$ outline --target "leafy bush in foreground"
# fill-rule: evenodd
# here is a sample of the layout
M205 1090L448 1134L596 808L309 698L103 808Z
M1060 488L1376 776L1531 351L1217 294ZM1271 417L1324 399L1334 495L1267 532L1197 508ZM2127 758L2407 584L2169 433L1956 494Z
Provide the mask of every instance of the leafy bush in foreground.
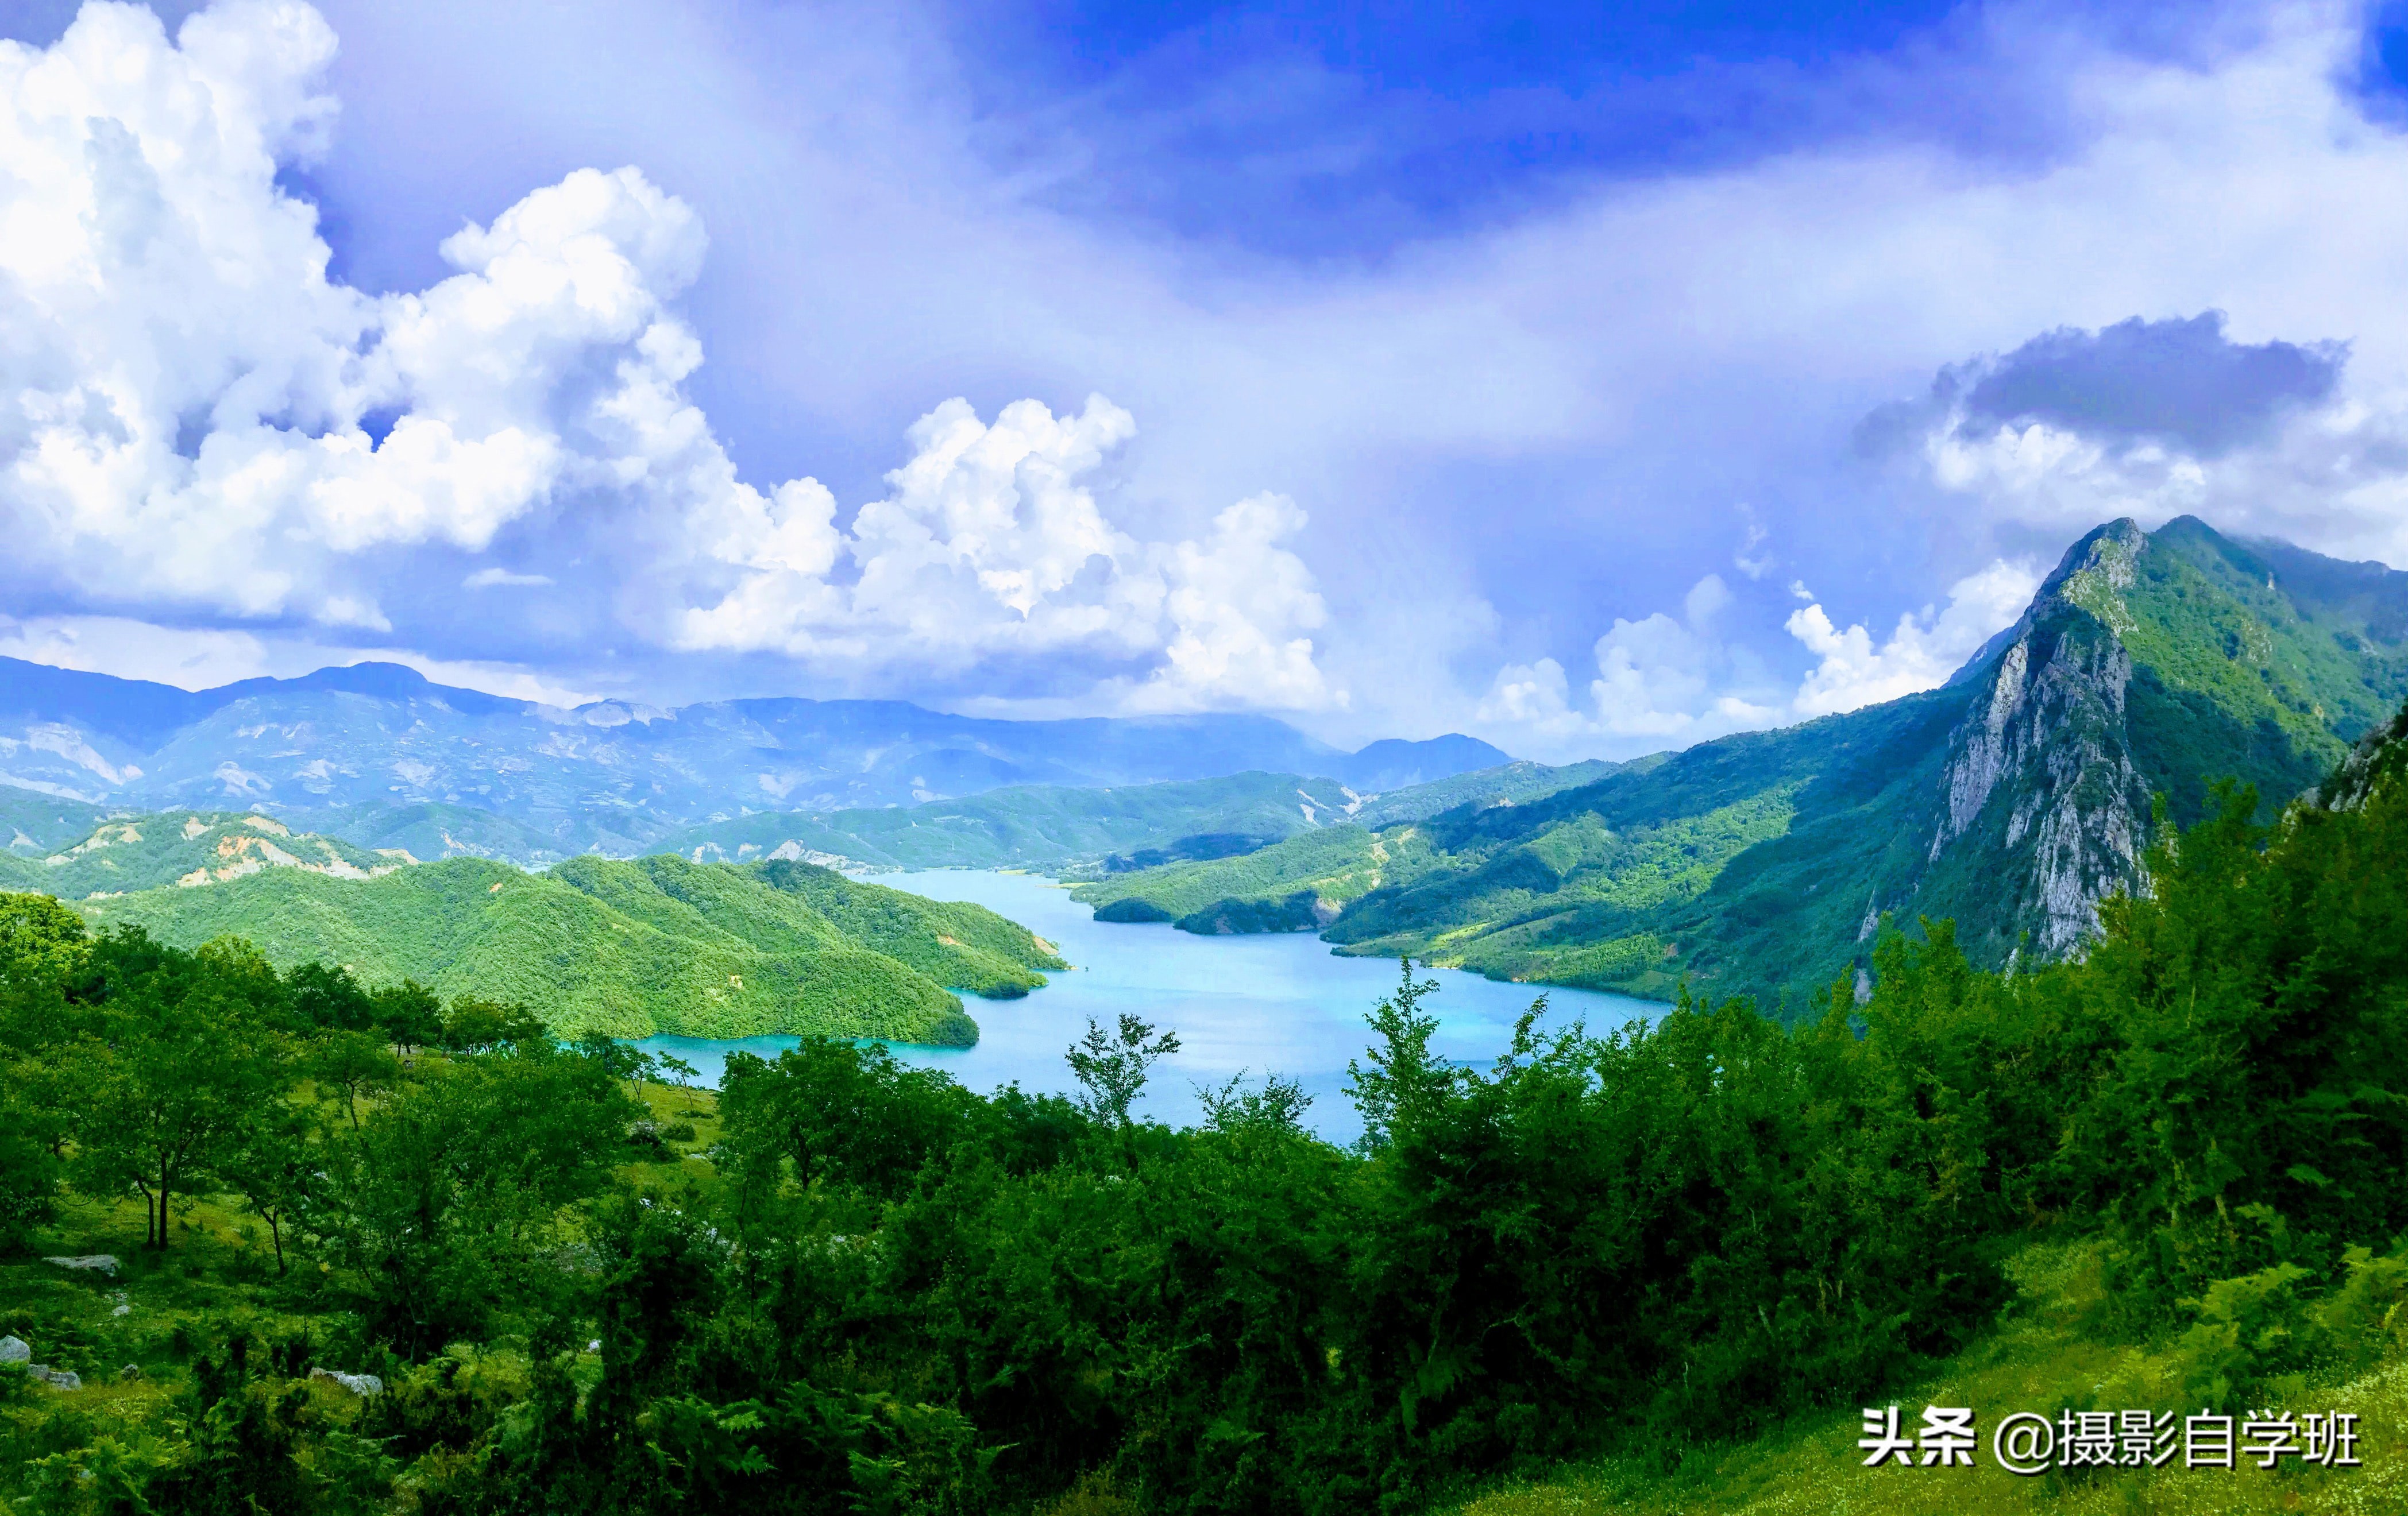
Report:
M1813 1404L1861 1404L1982 1333L2011 1295L2007 1260L2038 1241L2078 1242L2106 1264L2098 1331L2172 1344L2190 1396L2232 1406L2392 1350L2408 1261L2390 1242L2408 1221L2408 794L2392 786L2351 812L2300 811L2265 829L2242 792L2152 856L2150 895L2110 903L2087 961L2010 978L1972 970L1944 922L1882 937L1870 1001L1837 984L1820 1019L1787 1031L1742 1001L1681 1002L1652 1026L1554 1026L1536 1005L1493 1067L1460 1069L1431 1055L1429 987L1411 975L1376 1008L1350 1084L1367 1136L1343 1151L1302 1129L1303 1094L1284 1080L1209 1092L1206 1124L1175 1131L1132 1114L1150 1063L1176 1039L1133 1016L1068 1050L1082 1098L973 1093L871 1047L816 1037L775 1060L731 1059L709 1158L665 1183L631 1159L630 1133L670 1143L634 1106L615 1044L556 1048L509 1008L454 1002L436 1035L459 1051L379 1065L344 1040L424 1014L223 944L186 954L9 897L0 918L8 1102L37 1112L62 1080L157 1092L162 1116L128 1125L133 1095L73 1106L0 1173L33 1226L61 1179L105 1201L158 1173L153 1248L183 1246L167 1219L208 1189L277 1222L294 1266L274 1298L395 1381L364 1411L294 1383L301 1363L202 1341L173 1401L108 1432L72 1408L12 1422L11 1495L210 1510L237 1484L263 1509L565 1509L1344 1511L1412 1509L1466 1481L1607 1448L1677 1462L1705 1425L1727 1436Z

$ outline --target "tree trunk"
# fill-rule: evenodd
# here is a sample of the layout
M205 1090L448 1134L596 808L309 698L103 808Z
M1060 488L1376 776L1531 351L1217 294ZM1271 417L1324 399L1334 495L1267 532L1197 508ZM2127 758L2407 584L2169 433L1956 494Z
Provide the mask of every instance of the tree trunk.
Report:
M170 1171L168 1161L163 1157L161 1164L161 1180L159 1195L159 1224L158 1250L164 1252L169 1248L170 1195Z

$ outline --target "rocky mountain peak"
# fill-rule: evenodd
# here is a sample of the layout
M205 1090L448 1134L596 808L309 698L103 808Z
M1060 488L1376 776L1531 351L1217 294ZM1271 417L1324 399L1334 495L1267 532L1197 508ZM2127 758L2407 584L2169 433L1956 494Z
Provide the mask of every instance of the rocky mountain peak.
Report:
M2149 541L2134 522L2124 520L2100 527L2076 543L2042 586L1997 658L1985 689L1952 736L1942 780L1944 807L1927 856L1934 865L1958 847L2004 853L2008 876L1999 880L2041 952L2054 956L2074 948L2092 925L2097 899L2134 879L2149 814L2149 793L2133 757L2127 723L2127 697L2134 665L2121 635L2134 621L2123 599Z

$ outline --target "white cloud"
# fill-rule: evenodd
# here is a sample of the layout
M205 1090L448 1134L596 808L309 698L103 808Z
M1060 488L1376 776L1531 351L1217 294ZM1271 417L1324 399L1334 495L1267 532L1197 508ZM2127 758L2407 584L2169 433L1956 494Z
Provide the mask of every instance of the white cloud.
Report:
M867 664L906 660L923 667L965 666L984 658L1078 651L1156 664L1150 678L1120 681L1125 704L1135 709L1182 709L1226 703L1311 709L1343 701L1323 678L1307 635L1326 619L1310 570L1280 544L1303 528L1305 514L1282 495L1259 494L1222 510L1202 540L1140 543L1104 517L1086 480L1135 432L1133 418L1098 395L1078 414L1056 417L1035 400L1008 405L989 426L961 399L945 402L910 429L915 456L887 476L893 493L860 509L849 533L836 527L834 496L808 479L733 509L710 550L714 561L738 567L738 579L717 601L681 612L670 636L685 649L777 650L803 659L832 655ZM841 559L858 569L849 585L832 577Z
M1939 417L1917 445L1914 464L1939 490L1970 502L1980 517L2075 536L2105 521L2130 516L2151 530L2179 514L2198 515L2227 535L2276 536L2343 557L2408 561L2408 394L2375 400L2348 400L2292 418L2263 444L2204 459L2170 443L2100 438L2041 422L1967 431L1953 415Z
M1903 614L1887 640L1877 644L1864 624L1837 628L1818 602L1791 613L1785 626L1820 662L1804 679L1791 703L1791 712L1801 718L1838 713L1939 686L1991 636L2016 620L2038 587L2042 575L2028 564L2012 564L2001 560L1951 586L1947 607Z
M580 171L445 242L443 255L462 272L423 292L375 298L328 279L313 209L276 186L278 164L307 152L334 112L310 83L335 50L334 34L307 5L233 0L189 19L173 46L147 9L89 5L51 50L0 46L0 268L8 278L0 493L27 551L95 599L149 600L253 618L297 613L324 623L386 627L370 581L340 565L369 549L435 542L475 551L565 486L645 487L689 459L695 437L662 438L629 422L697 362L693 337L663 307L699 267L703 233L689 209L632 171ZM391 422L380 441L366 427L380 412Z
M1594 723L1570 707L1568 676L1558 661L1544 656L1534 663L1507 665L1498 670L1475 712L1475 720L1491 728L1506 728L1526 736L1556 741L1587 734Z
M1657 612L1636 622L1619 618L1595 646L1598 676L1592 685L1601 730L1612 736L1678 737L1693 726L1707 705L1714 647L1696 630Z
M198 690L272 673L304 673L326 661L314 655L304 667L278 668L265 640L251 632L227 629L167 627L128 618L98 616L50 616L18 620L0 617L0 656L89 672L100 672Z
M22 561L95 602L391 631L376 586L392 552L425 545L480 553L512 524L564 511L619 519L631 563L620 611L639 631L681 649L774 650L867 668L907 659L936 669L1072 649L1112 665L1129 700L1160 709L1230 703L1311 708L1333 703L1308 635L1325 617L1310 571L1282 544L1304 525L1293 503L1261 494L1223 510L1201 539L1140 543L1105 518L1085 480L1135 423L1101 397L1059 420L1034 400L1007 407L990 427L956 400L923 418L891 494L840 530L832 494L810 478L759 490L743 479L683 383L703 362L699 339L668 305L700 272L707 238L695 212L634 169L579 170L441 243L454 275L424 290L374 297L329 279L313 208L279 189L277 168L321 142L335 107L312 84L336 48L323 19L298 0L229 0L187 21L172 45L150 11L92 4L50 50L0 46L0 499ZM550 583L550 576L487 567L466 575L466 589Z
M1598 676L1590 682L1586 707L1572 705L1565 669L1553 658L1500 668L1475 711L1475 721L1511 741L1557 753L1599 751L1625 753L1689 743L1768 723L1779 716L1779 708L1752 700L1755 669L1715 633L1713 620L1733 602L1733 594L1718 574L1701 578L1683 597L1683 621L1659 612L1636 620L1617 618L1593 649Z
M2200 32L2183 58L2137 59L2094 43L2057 7L1985 9L1966 77L1997 79L2005 136L2037 125L2041 149L2004 159L1874 133L1703 171L1611 180L1372 259L1281 266L1042 210L989 172L950 62L879 56L879 38L818 7L782 7L727 28L685 7L633 0L566 36L544 9L432 1L346 17L346 125L324 183L350 163L348 258L414 214L437 236L523 191L517 163L643 163L731 235L693 300L755 409L690 404L692 333L664 309L701 249L698 217L609 175L452 242L453 295L376 298L326 280L308 207L275 194L272 161L314 151L333 119L309 63L332 45L300 7L223 7L172 50L139 12L94 9L61 50L0 55L0 479L9 553L85 605L373 626L407 613L381 587L395 555L423 542L449 587L485 541L551 574L514 535L624 511L661 578L592 594L662 637L770 571L829 597L780 633L815 658L890 646L891 605L865 620L848 518L796 462L742 486L717 436L882 437L938 395L1111 393L1147 421L1122 497L1087 475L1108 527L1154 549L1111 560L1128 589L1226 504L1277 481L1311 506L1327 614L1243 619L1262 650L1297 643L1385 708L1462 710L1441 664L1490 666L1536 623L1613 634L1598 606L1635 608L1666 565L1719 565L1744 592L1767 544L1734 545L1720 501L1755 499L1781 551L1763 580L1862 581L1861 534L1812 530L1820 513L1914 535L1919 508L1946 523L1925 584L2115 514L2192 510L2332 551L2408 561L2408 492L2385 459L2408 385L2408 137L2362 118L2344 80L2362 39L2353 9L2280 5ZM2054 328L2213 308L2249 337L2351 338L2347 401L2272 452L2203 466L2024 431L1963 438L1946 487L1867 508L1823 462L1847 421L1937 365ZM1198 696L1170 680L1169 570L1154 624L1087 580L1042 593L1015 627L984 603L1038 591L1061 541L981 559L915 642L953 666L1029 647L1128 660L1113 697ZM1467 545L1517 535L1467 472L1520 466L1596 485L1535 501L1549 540L1615 540L1626 512L1665 523L1630 553L1480 556ZM1618 666L1641 725L1683 714L1694 649L1644 649L1626 632ZM1433 602L1497 611L1498 636L1427 648ZM1784 709L1791 692L1723 671L1704 691ZM1549 688L1525 652L1485 699ZM1560 708L1599 730L1577 657ZM1190 660L1229 699L1259 675ZM1140 531L1140 508L1183 524Z
M1769 537L1769 531L1756 519L1752 507L1741 506L1741 512L1746 522L1742 542L1733 556L1733 565L1751 580L1762 580L1774 565L1774 559L1770 553L1757 551Z
M601 696L535 669L498 662L431 658L408 649L333 645L287 635L263 635L241 629L165 626L129 618L71 615L13 619L0 616L0 655L60 667L148 680L197 691L254 678L294 678L325 666L370 661L405 664L437 683L558 706L580 706Z
M1860 624L1836 627L1819 602L1791 612L1785 627L1818 660L1792 693L1773 689L1752 658L1718 635L1713 622L1734 600L1719 576L1707 575L1684 595L1683 620L1657 612L1635 621L1619 617L1594 648L1598 669L1586 708L1572 703L1565 669L1552 658L1501 667L1474 712L1476 721L1499 741L1564 756L1623 755L1846 711L1941 685L1992 636L2016 620L2036 590L2041 576L2031 565L2000 560L1951 586L1947 606L1906 613L1885 641ZM1791 594L1808 599L1802 584L1792 584Z

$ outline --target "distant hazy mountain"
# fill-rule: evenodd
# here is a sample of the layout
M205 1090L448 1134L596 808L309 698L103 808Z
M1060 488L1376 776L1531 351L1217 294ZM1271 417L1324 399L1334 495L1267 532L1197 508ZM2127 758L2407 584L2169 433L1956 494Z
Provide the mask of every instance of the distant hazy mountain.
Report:
M231 811L262 808L366 846L406 847L422 856L479 852L516 858L601 850L626 854L698 822L753 811L868 808L977 794L1008 785L1123 786L1262 770L1328 779L1360 791L1397 787L1509 761L1497 748L1456 735L1422 742L1383 741L1347 754L1268 717L1238 715L1017 722L948 716L899 702L755 699L661 709L612 701L565 709L433 684L407 667L371 663L287 680L254 679L200 693L0 659L0 782L94 805Z
M1237 856L1319 828L1421 819L1466 804L1516 803L1591 781L1620 765L1594 761L1559 767L1519 762L1387 791L1372 798L1328 779L1252 772L1213 779L1102 789L1011 787L971 797L905 808L814 813L766 812L708 823L665 840L660 846L700 861L741 861L770 856L878 867L1022 867L1076 874L1113 873L1176 861Z
M2408 575L2273 544L2239 544L2186 517L2148 535L2127 520L2098 529L2074 545L2022 617L1944 688L1784 730L1723 738L1521 806L1459 808L1418 824L1328 829L1236 859L1179 864L1085 886L1080 894L1118 919L1174 920L1195 931L1320 928L1347 952L1411 952L1513 979L1667 993L1684 978L1713 993L1786 994L1795 1007L1863 965L1882 918L1954 917L1967 949L1987 965L2072 951L2091 928L2099 897L2135 883L2157 794L2179 822L2198 817L2216 779L2239 778L2276 808L2317 785L2408 696ZM2335 783L2344 800L2398 762L2398 747L2366 746Z

